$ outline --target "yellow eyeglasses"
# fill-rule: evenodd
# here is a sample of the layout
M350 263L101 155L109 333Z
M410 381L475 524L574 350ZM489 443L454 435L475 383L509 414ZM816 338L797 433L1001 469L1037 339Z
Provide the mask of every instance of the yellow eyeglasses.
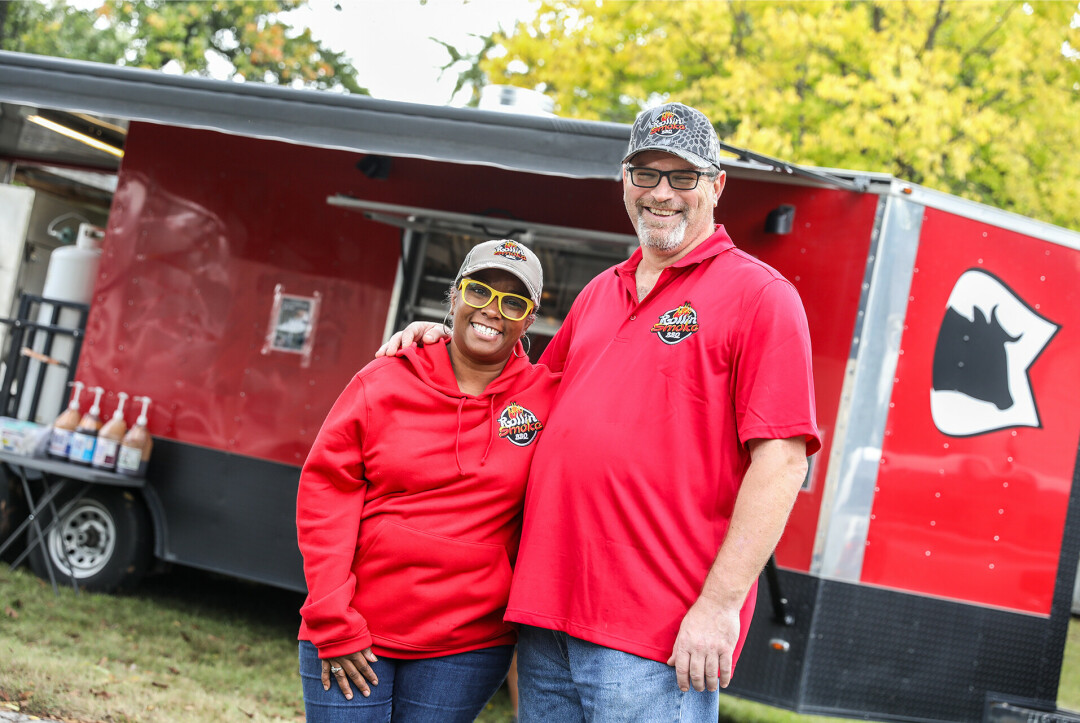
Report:
M470 306L479 309L485 308L495 297L498 301L497 308L502 315L509 320L518 321L523 319L536 307L532 300L520 295L507 292L500 292L481 282L467 278L460 281L459 288L464 302Z

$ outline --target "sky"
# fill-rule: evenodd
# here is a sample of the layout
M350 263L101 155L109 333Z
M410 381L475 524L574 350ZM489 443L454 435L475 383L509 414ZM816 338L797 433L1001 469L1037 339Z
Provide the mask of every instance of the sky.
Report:
M500 26L509 31L516 19L530 19L535 13L535 0L429 0L425 5L418 0L310 0L310 6L287 14L285 20L296 27L310 26L313 37L331 50L346 52L357 71L357 81L377 98L442 105L464 105L468 98L467 92L451 99L457 76L455 69L440 75L439 67L449 61L448 51L429 37L436 37L464 51L477 52L482 46L481 40L470 36L487 34Z

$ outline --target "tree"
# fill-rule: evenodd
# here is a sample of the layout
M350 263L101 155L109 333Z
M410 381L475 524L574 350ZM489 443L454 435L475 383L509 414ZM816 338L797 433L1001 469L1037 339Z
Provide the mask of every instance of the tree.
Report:
M540 89L553 98L561 115L629 122L640 109L666 99L680 100L708 112L725 142L803 164L890 172L905 179L1058 224L1080 229L1080 51L1080 19L1076 2L959 1L774 3L626 0L620 2L548 0L540 4L535 18L495 37L493 47L474 63L490 81Z
M342 53L331 52L311 37L310 30L295 31L278 15L306 4L308 0L263 0L195 2L159 0L103 0L98 9L82 11L71 7L61 0L46 2L0 2L0 32L0 48L4 49L155 69L170 67L185 73L209 75L212 62L231 69L232 74L249 80L322 89L344 89L354 93L369 94L356 82L356 71Z

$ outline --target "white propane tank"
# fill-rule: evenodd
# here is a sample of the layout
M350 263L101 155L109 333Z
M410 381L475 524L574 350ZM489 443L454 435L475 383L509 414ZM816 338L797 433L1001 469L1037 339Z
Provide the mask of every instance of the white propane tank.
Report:
M90 304L101 258L104 229L89 223L80 223L75 245L56 248L50 255L42 296L46 298ZM34 422L49 424L66 401L67 368L30 360L26 380L26 390L33 390L39 375L43 375L42 386ZM74 341L71 336L56 334L48 356L70 364L72 360ZM59 316L58 327L76 328L80 314L73 309L62 308ZM38 314L38 323L48 324L54 309L53 304L43 303ZM31 395L23 395L20 402L19 419L28 419ZM33 348L44 354L45 339L43 333L38 333Z

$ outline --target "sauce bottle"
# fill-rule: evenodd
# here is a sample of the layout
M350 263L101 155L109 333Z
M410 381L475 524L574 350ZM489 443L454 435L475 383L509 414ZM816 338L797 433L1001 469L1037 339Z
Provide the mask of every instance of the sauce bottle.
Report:
M123 413L124 404L128 396L125 392L117 393L118 405L111 418L103 425L98 433L91 463L93 467L110 471L115 469L120 445L127 429L127 425Z
M95 393L94 401L89 411L84 414L72 435L69 453L69 461L79 464L89 465L91 463L98 432L102 425L100 418L100 399L104 391L102 387L90 387L86 390Z
M141 477L145 475L151 452L153 440L146 427L147 423L147 412L151 399L144 396L132 397L133 401L142 401L143 405L135 425L124 435L117 458L116 472L135 477Z
M57 417L52 426L47 452L50 457L68 459L72 435L78 424L80 417L80 405L79 400L84 386L84 382L74 381L68 384L74 388L68 407Z

